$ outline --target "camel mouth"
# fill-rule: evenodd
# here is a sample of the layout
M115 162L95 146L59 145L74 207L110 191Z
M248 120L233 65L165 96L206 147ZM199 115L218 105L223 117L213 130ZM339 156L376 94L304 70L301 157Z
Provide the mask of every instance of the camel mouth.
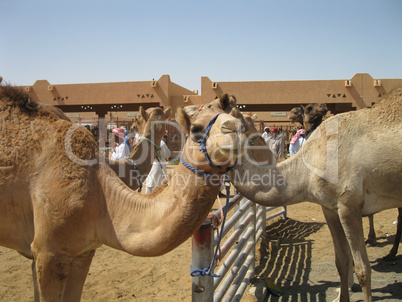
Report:
M245 150L244 146L239 146L235 147L231 146L232 147L226 147L224 146L220 148L221 153L225 156L229 158L232 157L239 157L245 154Z

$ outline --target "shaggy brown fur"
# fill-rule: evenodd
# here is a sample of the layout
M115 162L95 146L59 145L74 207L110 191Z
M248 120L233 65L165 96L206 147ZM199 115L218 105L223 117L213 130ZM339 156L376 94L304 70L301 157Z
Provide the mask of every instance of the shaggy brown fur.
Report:
M2 108L3 110L3 106L18 107L22 110L29 112L37 112L39 108L38 103L31 101L29 96L24 90L14 87L10 85L0 85L0 97Z

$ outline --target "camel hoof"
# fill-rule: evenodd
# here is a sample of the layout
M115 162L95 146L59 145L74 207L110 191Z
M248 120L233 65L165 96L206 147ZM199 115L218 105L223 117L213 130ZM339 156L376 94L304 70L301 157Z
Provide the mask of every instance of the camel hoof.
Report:
M379 243L375 240L377 239L367 239L365 242L366 246L368 244L370 246L375 246Z

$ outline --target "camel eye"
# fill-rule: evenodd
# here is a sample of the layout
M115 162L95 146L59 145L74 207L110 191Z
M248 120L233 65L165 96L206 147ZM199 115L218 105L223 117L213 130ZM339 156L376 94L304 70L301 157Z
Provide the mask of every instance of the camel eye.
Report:
M191 131L195 137L200 138L203 136L203 125L197 124L193 124L191 127Z
M203 128L203 126L201 125L192 125L191 130L193 133L202 132Z

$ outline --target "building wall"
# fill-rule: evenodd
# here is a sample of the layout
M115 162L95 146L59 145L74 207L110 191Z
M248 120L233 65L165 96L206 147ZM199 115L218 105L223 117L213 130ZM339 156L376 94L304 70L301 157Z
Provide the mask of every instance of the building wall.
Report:
M355 74L351 79L331 80L301 81L272 81L240 82L215 82L206 77L202 77L201 82L201 91L202 103L205 103L219 96L223 93L228 93L234 95L242 110L248 112L257 112L258 119L271 123L275 123L279 124L288 123L287 114L291 108L301 105L305 105L311 103L326 103L333 114L353 110L370 107L380 99L386 93L397 87L402 87L402 79L375 79L365 72L360 74Z
M235 96L240 109L244 112L256 113L258 120L271 126L290 125L287 117L290 109L296 106L312 103L326 103L332 114L369 107L375 103L386 93L397 87L402 87L402 79L375 79L365 72L354 75L351 79L305 81L278 81L214 82L207 77L201 77L201 95L172 82L169 75L163 75L158 80L131 82L80 84L53 84L45 80L38 80L34 85L25 87L33 100L57 106L70 115L73 121L96 121L99 115L109 119L123 121L131 121L138 110L139 106L146 108L157 106L172 106L174 117L178 107L197 104L204 104L210 102L224 93L228 93Z
M120 114L121 119L125 117L119 112L128 112L137 111L140 105L147 107L161 106L164 107L173 105L174 107L183 106L183 95L195 95L195 93L176 84L171 82L169 75L163 75L160 79L149 81L108 83L76 84L52 84L45 80L37 80L34 85L25 87L33 100L43 103L54 105L59 107L66 112L77 112L73 110L79 110L79 112L92 112L96 114L105 116L110 112L115 112Z

